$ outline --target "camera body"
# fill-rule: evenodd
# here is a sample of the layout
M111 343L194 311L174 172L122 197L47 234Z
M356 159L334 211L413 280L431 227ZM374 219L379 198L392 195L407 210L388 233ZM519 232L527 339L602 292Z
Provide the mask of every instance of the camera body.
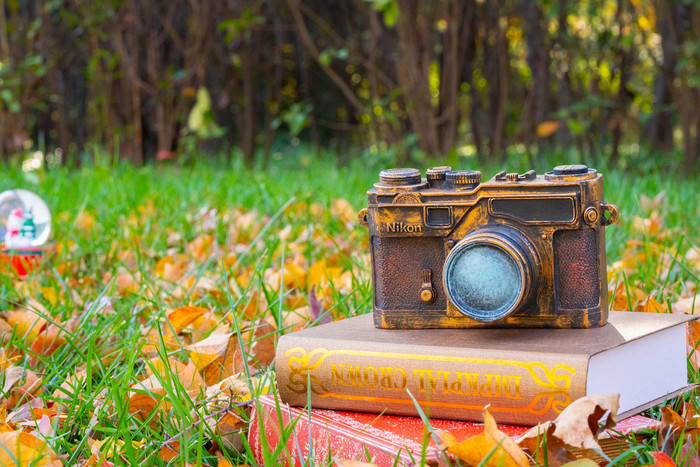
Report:
M482 184L479 171L454 171L449 167L434 167L428 170L425 179L417 169L391 169L380 172L380 182L368 191L368 207L359 212L359 222L369 230L372 266L374 319L376 328L424 328L517 327L585 328L598 327L607 323L607 281L604 227L617 221L618 208L603 201L603 176L584 165L558 166L543 176L532 170L523 174L501 172Z

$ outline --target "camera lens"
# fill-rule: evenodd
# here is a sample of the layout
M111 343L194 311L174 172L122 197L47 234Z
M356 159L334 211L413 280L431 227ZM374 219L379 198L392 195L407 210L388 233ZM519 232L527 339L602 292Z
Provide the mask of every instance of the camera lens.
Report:
M511 235L507 232L496 230L486 230L476 232L466 237L453 248L446 261L444 269L444 277L445 289L450 300L463 314L478 321L489 322L503 318L514 312L529 294L533 277L532 254L518 235Z

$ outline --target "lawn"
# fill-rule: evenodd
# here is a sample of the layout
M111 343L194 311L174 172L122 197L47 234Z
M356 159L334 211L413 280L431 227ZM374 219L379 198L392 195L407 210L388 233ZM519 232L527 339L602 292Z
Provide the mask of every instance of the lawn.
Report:
M378 166L359 161L342 168L323 159L293 154L264 171L250 170L235 164L200 163L190 167L103 167L28 173L6 170L0 174L0 191L20 187L34 191L46 200L54 216L53 250L45 265L23 282L7 274L0 277L0 320L2 381L0 431L12 431L7 422L39 433L48 442L20 449L23 463L51 453L65 465L100 465L100 459L117 464L235 465L254 462L244 436L254 394L275 386L270 364L277 335L312 324L328 315L337 318L368 312L372 307L367 232L357 224L356 212L366 204L365 191L378 179ZM700 274L700 196L697 181L661 171L634 171L612 168L605 170L606 199L620 208L620 221L606 231L611 301L615 309L693 312ZM636 454L648 463L652 460L644 452L657 450L654 439ZM514 160L507 168L521 172L530 168ZM501 167L479 167L487 179ZM695 379L694 357L688 367ZM552 165L535 167L541 174Z

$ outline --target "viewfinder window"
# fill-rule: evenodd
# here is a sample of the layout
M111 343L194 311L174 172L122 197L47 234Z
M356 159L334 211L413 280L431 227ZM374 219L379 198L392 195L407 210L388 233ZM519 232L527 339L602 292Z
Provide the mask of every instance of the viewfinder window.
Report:
M435 227L441 227L450 226L452 222L451 219L451 211L449 207L427 207L427 222L428 226Z

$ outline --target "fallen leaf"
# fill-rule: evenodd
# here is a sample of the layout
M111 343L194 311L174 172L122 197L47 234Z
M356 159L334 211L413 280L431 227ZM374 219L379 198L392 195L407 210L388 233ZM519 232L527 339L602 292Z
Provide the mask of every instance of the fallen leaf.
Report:
M700 314L700 298L693 296L695 297L687 297L681 298L671 305L674 313L696 314Z
M81 210L76 217L75 224L78 229L86 231L91 230L95 227L96 223L95 219L88 211Z
M335 218L339 220L347 227L353 226L357 219L357 210L345 199L342 198L338 199L334 199L331 203L330 209L331 215Z
M539 425L540 429L535 436L524 438L525 434L518 443L520 447L530 452L536 459L539 465L548 465L552 467L559 467L570 463L576 460L576 456L567 448L566 443L554 435L557 426L551 422L546 422Z
M647 313L664 313L666 312L663 306L658 301L654 299L653 295L649 295L646 300L641 301L636 307L634 311L639 311Z
M164 446L160 449L158 453L158 457L162 460L166 462L172 461L179 456L180 452L180 445L177 441L173 441Z
M186 327L204 315L209 310L207 308L196 306L184 306L176 309L169 313L166 318L170 323L177 334L181 333Z
M193 362L197 369L201 371L209 365L220 356L222 352L228 348L232 335L229 333L223 334L222 333L213 334L206 338L187 347L191 361Z
M470 438L448 447L447 450L462 460L472 465L476 465L512 467L529 467L528 457L516 443L504 433L499 430L495 421L486 408L485 408L482 413L484 417L484 433Z
M649 452L649 456L650 455L654 461L653 466L656 467L676 467L675 463L666 453L657 451L652 451L654 452Z
M5 466L12 466L27 467L31 465L44 466L62 466L61 462L55 459L55 454L44 441L31 434L19 431L0 433L0 465Z
M536 128L536 133L538 137L543 138L549 137L557 131L561 125L561 121L552 120L544 121L538 124Z
M594 455L595 450L602 450L597 441L598 436L603 430L611 428L616 424L616 417L619 406L619 394L604 394L587 396L576 400L563 410L556 420L537 425L529 430L518 439L518 444L534 454L539 451L544 452L544 444L547 444L547 454L553 457L548 461L562 466L568 457L573 456L567 447L581 449L585 457ZM603 426L598 423L606 413L608 415Z

